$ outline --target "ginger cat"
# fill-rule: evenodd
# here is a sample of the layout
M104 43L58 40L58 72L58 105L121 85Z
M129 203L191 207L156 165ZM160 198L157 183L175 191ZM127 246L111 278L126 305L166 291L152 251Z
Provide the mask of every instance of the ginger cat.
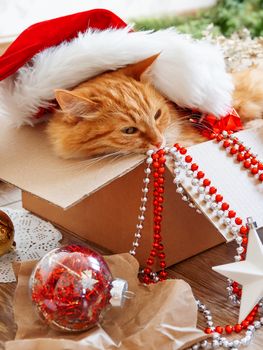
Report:
M72 91L62 90L56 90L55 95L61 110L56 111L48 123L47 132L55 153L62 158L87 158L100 155L113 154L144 153L149 149L155 149L178 142L185 146L191 145L205 140L189 122L190 110L182 109L169 101L156 90L150 83L146 82L143 75L158 56L158 54L143 61L112 72L107 72L75 87ZM233 106L239 113L245 128L254 123L263 123L263 70L252 68L243 72L233 74L235 89L233 96Z

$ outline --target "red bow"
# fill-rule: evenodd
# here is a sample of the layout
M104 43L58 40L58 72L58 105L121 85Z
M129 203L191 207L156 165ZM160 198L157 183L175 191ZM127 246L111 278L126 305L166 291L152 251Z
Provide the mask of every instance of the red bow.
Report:
M207 114L201 117L201 119L198 124L203 126L201 130L201 134L205 137L209 139L215 138L214 137L214 135L220 133L225 130L235 132L239 131L243 129L243 126L240 118L234 108L233 108L230 113L225 116L220 118L220 119L211 114Z

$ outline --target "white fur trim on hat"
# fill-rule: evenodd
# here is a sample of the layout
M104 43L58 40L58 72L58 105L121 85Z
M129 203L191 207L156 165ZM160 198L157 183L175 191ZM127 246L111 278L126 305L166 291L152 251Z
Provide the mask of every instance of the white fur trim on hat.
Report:
M129 26L123 29L88 30L69 42L62 42L60 45L48 48L34 56L31 61L22 67L13 75L0 82L0 115L6 117L15 126L33 123L33 117L38 111L40 107L47 108L54 97L54 89L60 88L69 89L90 78L110 69L117 69L128 64L137 62L157 53L161 53L150 69L148 77L156 88L168 98L180 106L197 109L217 115L224 115L231 105L231 96L233 88L231 77L226 73L223 56L220 49L203 41L195 41L184 35L177 33L173 28L154 32L150 31L131 32Z

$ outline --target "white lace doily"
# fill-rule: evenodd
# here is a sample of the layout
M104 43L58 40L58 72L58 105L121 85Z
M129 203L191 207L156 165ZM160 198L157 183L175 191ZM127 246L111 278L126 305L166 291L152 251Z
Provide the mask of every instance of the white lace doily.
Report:
M12 262L39 259L49 251L59 246L59 242L62 237L61 233L50 223L43 220L31 214L27 211L23 209L17 210L6 208L1 208L1 210L8 214L14 224L15 232L15 238L16 246L15 250L0 257L0 282L3 283L12 282L16 281L15 275L12 266Z

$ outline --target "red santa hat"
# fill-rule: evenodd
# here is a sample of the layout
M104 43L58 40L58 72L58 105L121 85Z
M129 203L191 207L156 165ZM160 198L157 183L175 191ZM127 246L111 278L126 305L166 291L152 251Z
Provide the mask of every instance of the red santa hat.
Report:
M156 31L135 31L117 16L108 10L98 9L53 19L32 25L19 36L0 58L0 115L5 117L16 126L33 123L35 115L42 109L48 109L54 99L54 90L58 88L69 89L90 78L109 70L114 70L129 64L137 62L155 54L160 53L157 59L151 67L147 77L160 92L180 106L220 115L225 115L231 106L231 96L233 88L231 77L226 73L223 55L219 48L203 41L196 41L183 34L179 34L172 28Z

